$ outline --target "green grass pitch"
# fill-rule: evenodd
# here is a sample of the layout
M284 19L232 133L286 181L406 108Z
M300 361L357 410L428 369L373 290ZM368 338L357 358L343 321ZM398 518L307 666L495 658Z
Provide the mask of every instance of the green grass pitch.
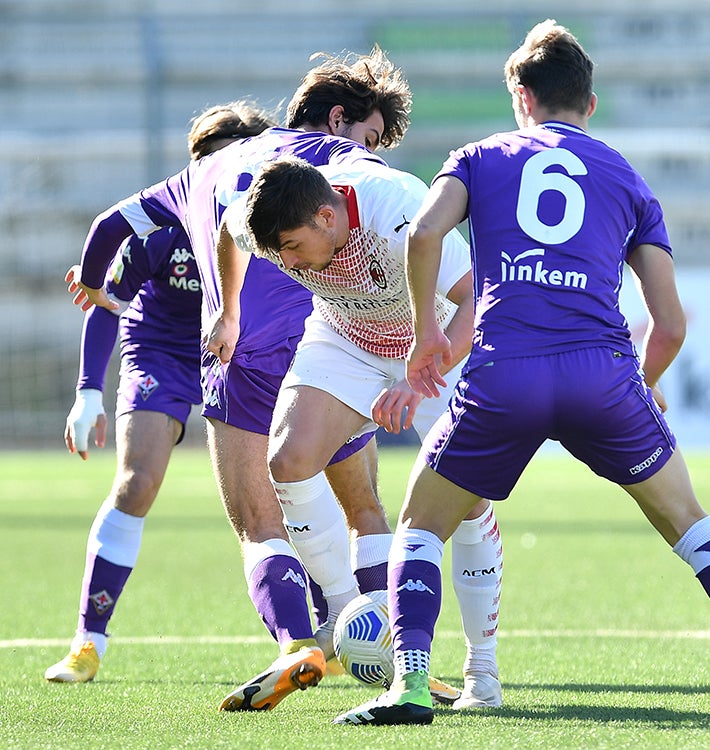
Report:
M113 454L94 450L88 463L61 452L0 453L0 748L117 748L248 748L274 750L306 744L319 750L402 748L614 748L710 748L710 604L689 568L671 552L623 491L601 480L568 456L550 451L536 457L509 500L496 506L504 543L505 567L498 654L505 702L501 709L459 714L439 707L432 727L342 727L329 724L335 715L378 694L344 676L328 677L316 688L291 696L270 713L218 713L219 700L237 684L265 668L278 653L256 615L246 593L239 550L217 497L206 451L179 447L146 527L140 558L112 622L110 647L95 682L83 685L46 684L43 669L64 655L74 628L87 531L113 477ZM463 647L457 607L449 584L434 643L433 672L460 685ZM381 453L380 492L394 522L414 454L411 449L388 449ZM688 453L687 459L701 503L710 509L710 454Z

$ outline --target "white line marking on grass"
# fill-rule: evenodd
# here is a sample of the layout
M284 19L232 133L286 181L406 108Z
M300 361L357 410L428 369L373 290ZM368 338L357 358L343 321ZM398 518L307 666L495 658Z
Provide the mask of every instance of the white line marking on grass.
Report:
M686 631L654 631L597 629L595 630L502 630L497 634L503 638L520 638L524 639L545 638L601 638L672 640L710 640L710 630ZM117 644L148 645L181 645L186 644L209 645L240 645L270 643L272 639L265 635L261 636L178 636L112 637L111 642ZM0 640L0 649L51 647L68 645L70 638L35 639L22 639ZM458 631L442 631L436 633L435 639L462 639L462 633Z

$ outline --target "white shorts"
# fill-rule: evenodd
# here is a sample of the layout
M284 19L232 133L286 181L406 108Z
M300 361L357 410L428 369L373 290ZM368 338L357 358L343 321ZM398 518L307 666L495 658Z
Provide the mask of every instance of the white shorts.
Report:
M404 360L387 358L367 352L341 336L327 323L315 315L311 315L306 321L304 334L298 346L290 368L282 382L281 389L305 385L325 391L369 420L356 435L361 435L378 427L371 419L371 407L382 391L405 378L406 364ZM459 366L446 375L447 388L440 388L439 398L424 398L417 408L414 418L414 427L421 440L445 409L457 382Z

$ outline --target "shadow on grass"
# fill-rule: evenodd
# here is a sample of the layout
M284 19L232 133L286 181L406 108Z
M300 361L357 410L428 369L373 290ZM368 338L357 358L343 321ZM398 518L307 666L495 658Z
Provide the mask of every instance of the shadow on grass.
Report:
M533 684L507 683L503 684L504 690L535 690L568 691L579 693L655 693L664 694L675 693L691 695L710 695L710 685L691 686L687 685L659 685L647 684L643 685L623 684L605 684L553 683Z
M629 723L652 726L657 729L707 729L710 725L710 714L692 710L682 711L670 709L661 706L643 707L620 706L616 707L589 705L565 705L540 706L530 710L507 707L479 710L477 716L494 716L499 720L549 721L590 722L600 724L616 724ZM443 717L445 713L452 714L444 709L436 709L436 713ZM472 715L470 711L455 712L461 716Z
M595 684L587 685L570 683L537 685L506 683L503 690L513 695L515 691L537 691L541 694L540 703L527 709L509 705L500 708L470 709L455 712L448 706L435 706L436 721L447 721L453 718L505 721L529 721L587 722L601 724L632 723L638 725L651 725L657 729L710 729L710 714L699 710L679 710L660 705L654 706L606 706L545 701L545 693L549 691L555 693L567 691L583 696L587 694L652 694L710 695L710 685L691 686L685 685L629 685ZM333 686L341 690L353 691L352 706L361 704L377 696L379 692L363 690L361 686L343 681ZM509 702L521 703L509 696Z
M710 685L691 686L687 685L635 685L554 683L538 684L505 683L504 690L509 696L517 690L524 691L540 691L540 703L527 709L508 705L495 709L472 709L454 713L464 716L494 717L499 720L530 721L581 721L606 724L619 723L631 723L639 725L652 725L658 729L708 729L710 725L710 713L697 710L680 710L661 705L649 706L606 706L572 703L546 702L544 693L548 691L555 693L567 691L582 696L591 694L704 695L710 694ZM437 715L452 714L444 708L436 708Z

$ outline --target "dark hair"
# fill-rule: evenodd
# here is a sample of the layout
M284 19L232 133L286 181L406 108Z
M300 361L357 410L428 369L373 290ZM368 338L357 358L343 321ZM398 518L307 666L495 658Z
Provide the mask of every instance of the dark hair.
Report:
M505 65L505 77L508 90L513 93L519 84L532 90L540 104L552 113L559 111L572 111L586 114L593 95L593 63L575 36L553 19L548 19L533 27L528 33L522 45L510 55Z
M297 128L304 125L321 126L327 122L331 109L338 104L344 108L344 121L349 124L366 120L376 110L383 115L384 127L381 142L383 148L395 147L402 139L410 123L411 102L412 97L410 88L401 70L394 67L379 46L375 46L369 55L354 56L351 52L340 58L322 53L317 53L310 58L325 56L325 62L308 72L287 107L286 127Z
M320 207L332 201L334 192L324 175L311 164L300 158L292 156L285 156L263 163L249 189L246 206L245 223L253 246L257 248L261 255L278 255L281 244L280 238L282 233L304 226L314 226L316 215Z
M238 100L230 103L214 106L204 111L193 119L187 141L191 159L198 159L218 149L217 142L226 139L244 138L258 134L268 128L276 125L276 121L269 115L251 102L246 100Z

